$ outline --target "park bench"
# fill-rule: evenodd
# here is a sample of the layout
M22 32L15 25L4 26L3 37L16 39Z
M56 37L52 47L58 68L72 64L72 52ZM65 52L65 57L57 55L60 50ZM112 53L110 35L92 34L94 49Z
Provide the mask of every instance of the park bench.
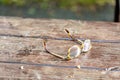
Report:
M120 62L120 23L108 22L83 21L77 20L72 20L44 19L32 19L28 18L6 17L0 17L0 79L10 79L15 80L19 79L26 80L32 80L30 79L37 80L89 80L119 80L120 78L120 68L119 70ZM60 55L64 56L67 54L67 50L73 45L78 44L71 41L71 40L67 35L64 29L68 29L74 37L82 40L89 39L92 41L92 49L86 53L81 55L78 57L74 59L67 61L65 61L54 56L46 52L45 51L43 47L43 39L47 39L47 48L51 51Z

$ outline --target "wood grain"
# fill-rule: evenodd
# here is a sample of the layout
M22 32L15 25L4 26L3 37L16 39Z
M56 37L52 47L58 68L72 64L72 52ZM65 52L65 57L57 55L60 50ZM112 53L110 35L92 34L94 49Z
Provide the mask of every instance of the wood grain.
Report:
M102 68L107 68L115 66L120 66L120 23L106 22L94 22L70 20L47 19L31 19L27 18L7 17L0 17L0 61L15 61L32 63L45 64L49 64L61 66L75 66L79 65L84 66ZM15 80L20 79L24 80L28 79L29 80L62 80L119 80L120 78L120 71L111 71L105 75L101 70L97 70L70 68L55 67L49 66L38 66L32 65L16 64L0 63L0 79L10 79ZM43 39L41 38L52 38L47 40L47 47L50 51L54 52L63 56L66 56L68 48L77 43L75 43L69 40L55 40L55 38L63 38L68 39L68 37L64 29L68 29L74 37L79 38L95 40L110 40L119 42L117 43L108 43L92 42L92 49L87 53L78 57L78 58L68 61L64 61L53 56L45 52L42 45ZM20 69L20 66L24 66L24 69Z

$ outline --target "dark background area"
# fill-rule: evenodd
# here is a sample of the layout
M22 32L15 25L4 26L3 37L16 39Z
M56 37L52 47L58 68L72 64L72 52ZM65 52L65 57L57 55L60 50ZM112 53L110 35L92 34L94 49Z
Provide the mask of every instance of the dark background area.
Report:
M19 17L40 18L48 18L65 19L69 19L82 20L99 21L114 21L114 12L115 4L115 0L0 0L0 16L15 16Z

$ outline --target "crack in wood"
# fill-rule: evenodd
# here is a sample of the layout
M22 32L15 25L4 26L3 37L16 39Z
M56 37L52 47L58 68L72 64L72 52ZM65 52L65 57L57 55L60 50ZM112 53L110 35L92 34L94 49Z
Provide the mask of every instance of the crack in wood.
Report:
M73 39L69 38L56 38L49 36L26 36L22 35L10 34L0 34L0 36L12 37L25 38L34 38L47 39L60 40L67 40L71 41ZM94 42L101 43L120 43L120 40L104 40L93 39L90 41ZM86 40L83 38L77 38L75 39Z
M48 67L52 67L65 68L76 68L77 70L77 66L71 66L57 65L49 64L35 63L25 62L11 61L0 61L0 63L14 64L18 64L19 66L19 64L26 65L36 66L41 67L46 67L44 66ZM94 67L85 66L81 66L80 69L94 70L103 71L104 70L105 72L106 68L102 68ZM111 71L119 71L120 73L120 69L115 69L113 70Z

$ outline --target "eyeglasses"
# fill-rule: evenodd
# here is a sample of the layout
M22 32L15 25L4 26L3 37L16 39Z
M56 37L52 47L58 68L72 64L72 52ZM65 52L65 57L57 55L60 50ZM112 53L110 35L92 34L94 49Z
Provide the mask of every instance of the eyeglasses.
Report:
M67 54L67 56L65 57L60 55L56 53L54 53L50 51L47 49L46 40L43 40L43 45L46 52L52 55L61 59L68 60L69 60L73 59L77 57L82 53L86 53L87 52L92 48L91 41L90 39L85 39L87 40L83 41L79 39L74 38L70 33L69 30L65 29L65 30L68 35L72 40L73 41L77 43L79 45L74 45L69 48Z

